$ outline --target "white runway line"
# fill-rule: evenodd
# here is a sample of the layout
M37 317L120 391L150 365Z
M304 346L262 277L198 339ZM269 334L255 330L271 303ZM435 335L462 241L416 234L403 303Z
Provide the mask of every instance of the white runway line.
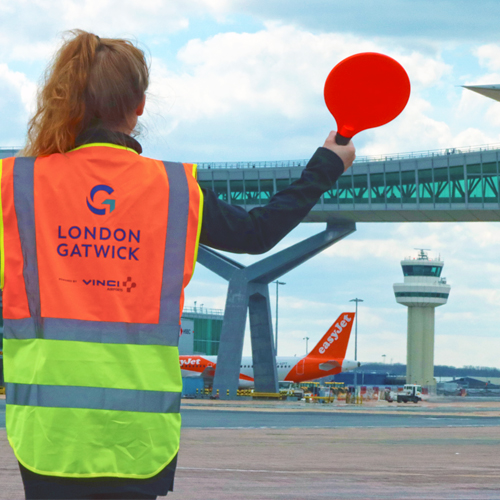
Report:
M332 470L318 471L292 471L270 470L237 469L223 468L208 468L186 467L177 467L177 470L192 471L221 472L254 473L277 474L310 475L332 475ZM419 473L413 473L404 471L400 472L394 471L387 471L371 471L347 472L343 471L342 474L344 476L348 475L353 476L378 476L382 475L397 476L423 476L434 477L438 474L441 476L450 476L455 477L455 472L444 473L441 471L434 473L429 473L425 472ZM497 472L493 472L490 474L460 474L461 477L490 478L497 478Z

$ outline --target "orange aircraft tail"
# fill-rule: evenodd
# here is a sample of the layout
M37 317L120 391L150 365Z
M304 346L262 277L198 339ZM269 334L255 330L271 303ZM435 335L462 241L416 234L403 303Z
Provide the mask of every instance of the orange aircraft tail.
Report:
M354 321L355 313L349 312L343 312L332 325L320 341L308 355L307 358L323 358L326 360L337 359L344 360L352 328Z

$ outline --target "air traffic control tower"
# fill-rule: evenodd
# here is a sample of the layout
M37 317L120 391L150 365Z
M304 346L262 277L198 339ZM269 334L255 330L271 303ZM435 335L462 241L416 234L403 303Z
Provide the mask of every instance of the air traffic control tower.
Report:
M406 384L435 385L434 374L434 338L435 308L442 305L446 304L451 287L446 282L446 278L440 278L444 262L440 260L430 260L425 249L421 249L417 259L408 258L401 261L404 277L404 283L398 283L393 285L395 295L397 302L408 307L407 354Z

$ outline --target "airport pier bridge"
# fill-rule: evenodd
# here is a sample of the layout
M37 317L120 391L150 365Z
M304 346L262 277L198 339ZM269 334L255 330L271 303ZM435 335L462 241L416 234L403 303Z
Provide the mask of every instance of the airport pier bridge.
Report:
M387 156L360 157L354 164L322 198L303 222L330 222L337 219L351 220L355 222L419 222L496 221L500 218L499 163L500 145L473 148L451 149ZM218 197L229 203L241 206L248 210L256 206L264 206L274 193L283 189L299 177L307 161L292 161L221 163L198 163L198 178L200 185L216 192Z
M440 150L385 156L358 158L355 163L320 200L303 222L327 222L325 230L295 245L246 267L211 249L200 247L197 261L229 282L220 344L219 358L213 384L214 394L218 388L221 398L236 398L246 319L249 312L256 390L260 392L277 392L278 384L274 357L275 351L269 299L268 284L355 231L355 222L459 222L500 220L500 170L499 165L500 145ZM214 191L220 199L248 210L266 204L274 193L285 188L299 177L307 161L280 161L272 162L198 163L198 178L200 185ZM17 149L0 149L0 159L14 155Z
M355 163L320 200L303 222L327 222L327 228L317 235L253 264L247 268L211 249L200 247L198 261L204 266L226 279L229 283L217 368L213 387L214 393L218 390L221 398L234 398L236 394L247 312L249 313L256 390L260 392L277 392L278 385L274 360L275 355L268 288L268 284L354 231L356 222L449 222L500 221L500 145L429 151L389 156L358 158ZM220 199L248 210L265 205L272 195L298 179L307 161L208 163L198 163L198 179L201 186L214 191Z

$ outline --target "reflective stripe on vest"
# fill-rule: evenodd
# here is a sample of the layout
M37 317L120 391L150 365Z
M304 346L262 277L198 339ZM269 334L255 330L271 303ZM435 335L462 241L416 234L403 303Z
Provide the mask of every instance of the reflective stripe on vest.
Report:
M191 174L192 166L165 162L161 164L169 182L161 196L168 197L168 209L157 322L103 321L74 319L70 317L44 317L44 291L40 287L47 282L47 269L40 268L45 272L45 281L39 280L40 250L37 207L43 207L37 199L40 180L37 168L42 170L51 157L46 157L40 166L35 159L19 158L14 162L12 179L2 177L2 205L10 216L5 225L6 242L19 240L23 258L22 284L13 259L7 259L4 301L4 358L7 395L7 433L17 458L24 466L37 473L68 477L89 477L100 476L146 478L155 475L173 459L179 447L181 379L177 345L184 286L192 273L201 224L202 198L201 191ZM164 181L150 160L126 151L120 151L120 162L127 162L132 154L131 168L149 168L153 181L158 174L158 186ZM22 290L22 285L26 287L27 311L23 315L9 303L9 290ZM94 147L66 154L75 165L96 153ZM139 285L131 291L109 288L109 293L121 293L123 298L129 300L133 293L145 290ZM15 218L9 210L9 181L13 184ZM74 255L75 263L82 263L83 256ZM18 235L11 221L17 217ZM147 252L141 247L139 255L147 257ZM104 147L99 148L99 156L105 155ZM151 222L157 223L155 215L151 213Z

